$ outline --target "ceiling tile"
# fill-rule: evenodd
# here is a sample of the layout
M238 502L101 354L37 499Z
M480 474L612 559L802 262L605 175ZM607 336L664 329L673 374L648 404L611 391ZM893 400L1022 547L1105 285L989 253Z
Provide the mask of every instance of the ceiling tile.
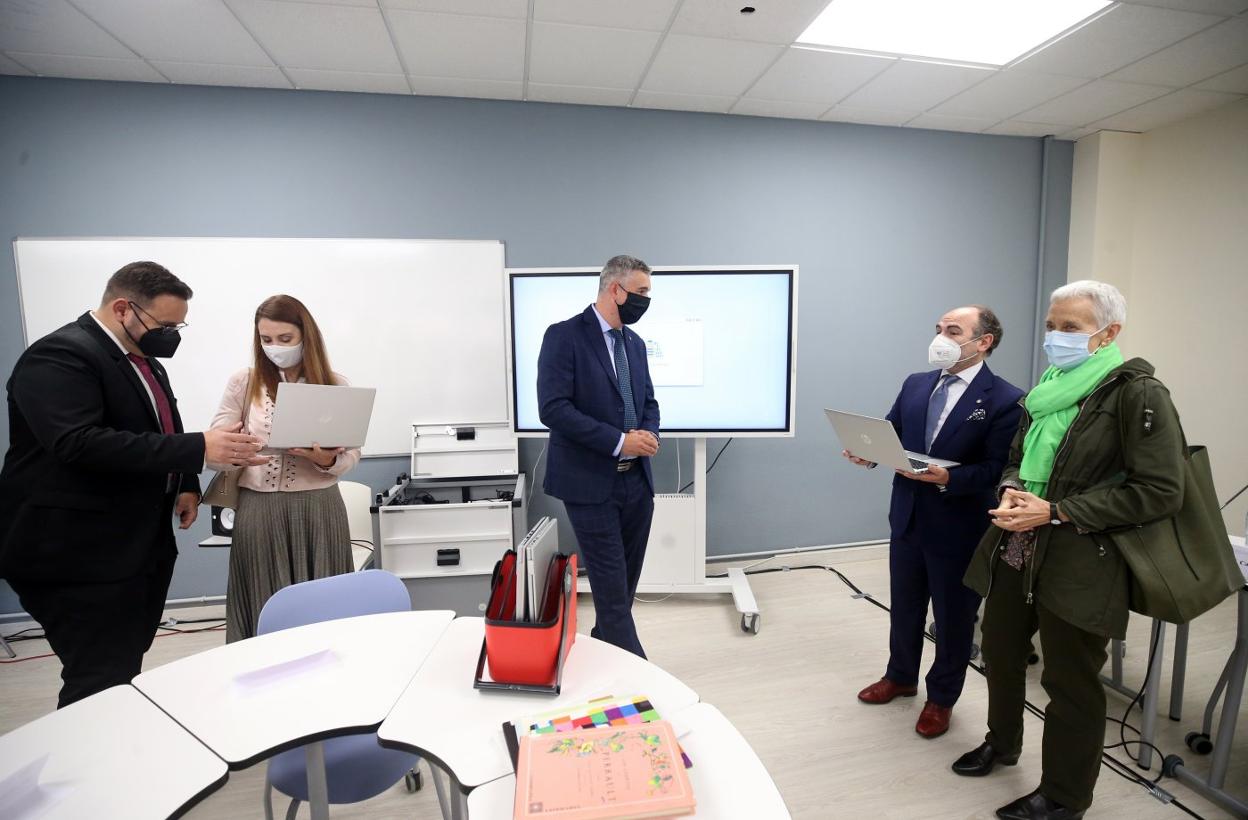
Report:
M135 59L135 54L64 0L41 0L37 2L8 0L0 4L0 50L17 52Z
M856 55L796 47L788 50L749 91L747 96L774 101L786 101L822 104L824 109L848 95L891 65L895 60L891 58Z
M1163 97L1148 102L1129 110L1101 120L1092 124L1103 129L1143 132L1188 118L1204 111L1216 108L1242 98L1236 95L1188 89L1182 89Z
M846 106L856 108L907 110L925 110L942 102L971 86L985 80L994 72L990 70L911 60L900 60L843 101Z
M1056 75L1034 73L1014 70L1000 72L932 109L934 113L957 116L992 118L996 121L1012 116L1021 111L1034 107L1084 84L1087 80Z
M987 118L971 118L928 113L919 115L905 124L906 127L927 129L976 133L982 132L995 123L997 119Z
M724 113L736 102L734 97L728 96L676 94L642 90L637 92L633 103L633 107Z
M389 9L401 9L419 11L451 13L468 15L526 19L528 12L528 0L379 0L381 5Z
M303 3L278 2L274 0L228 0L230 5L281 67L381 74L401 74L402 70L378 8L361 8Z
M395 38L404 57L408 74L422 76L509 81L522 81L525 55L526 23L518 20L400 11L392 11L389 15Z
M624 2L617 0L534 0L534 20L617 28L663 32L680 0L631 0Z
M404 75L383 74L360 72L327 71L312 69L299 69L291 68L286 70L300 90L316 90L397 94L411 94Z
M1110 79L1177 87L1184 87L1222 73L1248 61L1248 19L1240 18L1228 21L1183 40L1110 75Z
M14 58L41 76L68 77L83 79L167 83L166 79L146 63L136 59L119 59L36 54L12 52Z
M179 61L247 66L273 66L255 40L220 0L125 0L75 0L78 7L141 56L152 61Z
M28 76L33 73L4 55L0 55L0 74L9 75L15 75Z
M581 104L586 105L627 106L633 95L632 89L612 88L599 88L579 86L556 85L536 83L531 81L528 85L528 99L534 101Z
M915 111L910 111L879 109L868 109L845 106L837 106L822 116L822 120L881 125L899 126L912 119L921 112Z
M1071 141L1075 141L1099 132L1101 129L1093 127L1081 127L1058 135L1059 139Z
M703 96L740 96L783 50L780 46L696 37L685 35L667 35L641 87L648 90L674 94L689 94Z
M817 120L823 112L827 110L828 106L822 103L783 101L749 98L741 98L732 108L730 113L757 116L791 118Z
M1068 130L1066 126L1028 122L1015 120L1009 120L995 125L987 129L985 133L1001 135L1032 137L1040 137L1052 135L1059 136L1061 132Z
M1145 6L1119 5L1076 31L1016 64L1028 71L1092 78L1100 77L1218 22L1224 18Z
M1244 65L1196 85L1196 89L1234 93L1248 94L1248 65Z
M238 66L180 62L153 61L153 66L173 82L181 84L251 87L291 88L291 84L277 67Z
M548 23L533 23L529 67L529 81L550 84L635 89L660 37L659 33ZM611 55L610 59L604 59L602 55Z
M1133 5L1141 5L1167 8L1200 13L1232 15L1248 10L1248 0L1123 0Z
M740 14L740 9L747 4L741 0L684 0L671 29L672 33L705 37L775 43L790 45L809 26L827 4L829 0L786 0L782 2L755 2L756 12L748 15Z
M459 79L410 76L409 81L415 93L421 95L518 100L522 98L523 86L522 81L508 81L469 79Z
M1021 114L1016 118L1031 122L1065 125L1084 125L1107 117L1167 93L1169 89L1154 86L1131 84L1107 80L1097 80Z

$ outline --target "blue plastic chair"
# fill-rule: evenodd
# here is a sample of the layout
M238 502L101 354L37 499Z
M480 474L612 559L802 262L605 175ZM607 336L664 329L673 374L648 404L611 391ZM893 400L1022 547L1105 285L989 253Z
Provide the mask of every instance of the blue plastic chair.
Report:
M264 604L257 625L258 635L303 625L356 616L410 610L411 600L405 585L397 576L382 570L366 570L295 584L281 589ZM410 792L419 789L418 755L381 747L374 732L332 738L323 741L329 804L341 804L359 802L378 795L405 777ZM295 818L299 803L308 801L308 790L305 747L300 747L281 753L270 759L266 773L265 818L272 820L272 794L273 788L293 799L287 813L288 820Z

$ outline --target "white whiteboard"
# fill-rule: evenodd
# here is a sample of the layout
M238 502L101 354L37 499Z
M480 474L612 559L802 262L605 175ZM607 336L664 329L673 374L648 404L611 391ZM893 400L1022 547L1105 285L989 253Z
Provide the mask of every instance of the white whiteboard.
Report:
M229 375L250 363L255 308L267 297L284 292L304 301L322 329L332 367L354 385L378 388L371 426L363 452L367 455L410 455L412 423L479 423L508 421L504 311L504 249L501 242L356 239L175 238L102 238L98 239L17 239L14 244L26 344L30 343L97 307L109 275L130 261L151 260L165 266L194 289L181 345L173 358L166 361L186 430L203 430L216 410Z

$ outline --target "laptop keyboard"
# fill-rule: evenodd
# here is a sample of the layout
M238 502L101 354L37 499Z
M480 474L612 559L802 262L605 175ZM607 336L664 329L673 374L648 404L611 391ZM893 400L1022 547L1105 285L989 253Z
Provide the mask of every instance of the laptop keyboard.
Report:
M912 468L919 470L925 469L929 467L929 463L919 459L911 458L907 458Z

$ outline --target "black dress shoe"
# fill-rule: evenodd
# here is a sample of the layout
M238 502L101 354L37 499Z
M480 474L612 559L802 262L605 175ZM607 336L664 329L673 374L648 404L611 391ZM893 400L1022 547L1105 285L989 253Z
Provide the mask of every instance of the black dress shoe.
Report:
M978 777L988 775L997 764L1008 766L1016 765L1018 759L1018 755L1007 756L998 754L989 742L985 742L980 746L958 758L952 765L952 769L957 775Z
M1048 798L1037 789L1028 795L1018 799L996 810L996 816L1002 820L1078 820L1084 816L1085 811L1069 809Z

